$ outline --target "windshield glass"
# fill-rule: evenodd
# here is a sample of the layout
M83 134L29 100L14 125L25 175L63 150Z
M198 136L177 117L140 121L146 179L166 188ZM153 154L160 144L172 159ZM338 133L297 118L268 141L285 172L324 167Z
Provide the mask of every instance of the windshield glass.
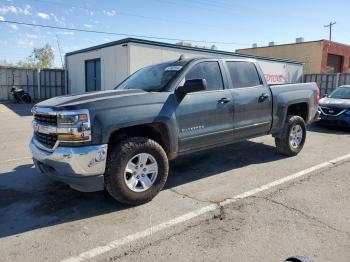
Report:
M115 88L120 89L141 89L147 91L161 91L174 77L182 68L181 64L174 62L165 63L154 65L141 69L133 74L118 86Z
M342 87L340 87L338 88L332 92L329 96L331 98L346 99L350 99L350 88Z

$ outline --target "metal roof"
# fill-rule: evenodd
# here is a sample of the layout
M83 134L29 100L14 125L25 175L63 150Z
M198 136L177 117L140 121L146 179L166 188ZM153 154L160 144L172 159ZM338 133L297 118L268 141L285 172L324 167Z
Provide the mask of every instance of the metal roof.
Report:
M201 52L218 54L219 55L229 55L238 57L249 58L264 60L281 62L297 64L302 65L303 62L284 59L273 58L269 57L241 54L232 52L202 48L196 47L186 46L175 44L160 42L141 39L135 38L126 38L120 40L107 43L75 51L67 53L66 52L66 56L69 56L77 54L96 50L108 47L125 44L131 43L135 43L154 46L164 47L178 49L194 51Z

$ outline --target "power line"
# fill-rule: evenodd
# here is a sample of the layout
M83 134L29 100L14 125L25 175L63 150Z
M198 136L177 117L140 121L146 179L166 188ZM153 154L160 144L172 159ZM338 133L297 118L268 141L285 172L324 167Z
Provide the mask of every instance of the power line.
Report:
M121 11L117 10L115 14L118 16L136 17L139 18L151 20L155 20L167 22L172 23L177 23L186 24L203 27L213 27L218 28L218 26L217 25L198 23L190 21L182 20L184 19L178 20L160 17L141 15L130 12ZM103 12L107 10L86 7L82 6L63 3L49 1L47 0L37 0L34 2L38 2L45 3L51 5L61 6L74 8L84 10L90 12ZM219 27L230 31L233 29L231 28L223 27ZM17 1L24 1L22 0L14 0Z
M2 21L0 20L1 23L3 23L21 25L37 27L64 30L79 32L94 33L98 34L113 35L131 37L140 38L144 38L160 40L173 41L186 41L198 43L211 44L215 44L236 45L250 45L245 43L227 42L214 41L200 40L186 39L172 38L153 36L132 34L122 33L113 32L101 31L84 29L55 26L40 24L29 23L16 21L6 20Z

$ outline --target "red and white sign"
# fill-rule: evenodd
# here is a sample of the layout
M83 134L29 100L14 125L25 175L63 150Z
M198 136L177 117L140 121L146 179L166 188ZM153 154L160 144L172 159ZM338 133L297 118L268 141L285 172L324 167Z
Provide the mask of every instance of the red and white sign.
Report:
M277 63L271 62L272 61L267 62L259 60L257 61L261 68L265 76L266 80L268 84L285 84L286 82L286 72L287 74L286 66L284 63L276 62Z

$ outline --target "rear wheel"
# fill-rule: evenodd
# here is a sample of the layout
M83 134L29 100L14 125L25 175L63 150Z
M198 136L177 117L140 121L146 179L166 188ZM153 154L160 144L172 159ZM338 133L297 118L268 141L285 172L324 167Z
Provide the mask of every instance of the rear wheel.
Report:
M106 171L105 174L105 186L108 192L113 198L122 203L130 205L138 205L149 201L158 194L158 193L163 187L167 179L168 173L168 160L165 152L161 146L156 142L150 139L141 137L134 137L122 141L113 148L109 153Z
M275 142L277 150L282 154L289 156L294 156L298 154L302 149L304 145L306 136L306 126L304 121L302 117L296 116L288 116L280 136L275 138Z

